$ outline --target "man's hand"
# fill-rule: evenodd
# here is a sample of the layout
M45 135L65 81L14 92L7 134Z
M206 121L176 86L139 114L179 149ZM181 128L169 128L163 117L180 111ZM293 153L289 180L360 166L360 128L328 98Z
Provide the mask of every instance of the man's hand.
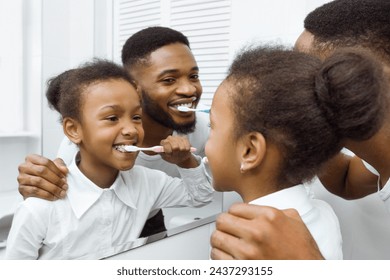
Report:
M26 157L25 162L18 166L19 174L17 179L19 184L19 191L24 198L31 197L37 197L49 200L54 200L65 197L66 192L68 187L66 181L66 175L68 171L67 167L61 159L54 160L54 162L39 155L31 154Z
M292 259L323 259L316 243L295 209L279 210L271 207L252 205L241 203L232 206L227 213L221 214L216 221L216 229L211 237L211 259L269 259L274 260L279 259L283 260Z
M169 136L160 142L164 149L164 153L161 154L161 157L166 161L177 165L182 168L193 168L198 166L199 164L198 162L191 152L191 145L187 137L179 136Z

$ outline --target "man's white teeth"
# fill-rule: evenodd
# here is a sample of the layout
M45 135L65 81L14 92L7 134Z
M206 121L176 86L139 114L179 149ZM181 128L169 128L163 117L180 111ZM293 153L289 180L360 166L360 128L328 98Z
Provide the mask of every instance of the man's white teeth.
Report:
M174 106L177 108L180 106L187 107L187 108L191 108L193 104L191 103L188 103L184 104L179 104Z

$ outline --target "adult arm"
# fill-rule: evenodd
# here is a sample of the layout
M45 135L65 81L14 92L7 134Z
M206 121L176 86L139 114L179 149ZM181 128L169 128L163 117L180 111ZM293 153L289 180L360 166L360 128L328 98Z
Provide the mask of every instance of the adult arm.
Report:
M367 169L360 158L356 156L350 156L343 153L340 153L327 162L319 176L320 181L328 191L345 199L356 199L361 198L377 191L377 185L378 177Z
M323 259L316 243L296 210L292 209L280 210L271 207L245 204L241 203L232 205L227 213L223 213L216 219L216 228L211 237L211 259L269 259L274 260L279 259L283 260L294 259L306 260L311 259Z
M59 198L63 198L65 195L68 187L66 181L67 168L61 159L57 159L53 161L39 155L31 154L26 157L25 162L19 165L19 174L17 179L19 184L19 192L24 198L31 197L37 197L48 200L55 200Z

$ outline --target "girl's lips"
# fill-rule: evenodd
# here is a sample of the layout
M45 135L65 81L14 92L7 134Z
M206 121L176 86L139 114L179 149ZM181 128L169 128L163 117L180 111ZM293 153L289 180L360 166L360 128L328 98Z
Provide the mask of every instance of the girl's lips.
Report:
M138 144L134 143L122 143L120 144L115 144L114 143L113 148L116 150L123 153L127 152L123 149L123 146L129 146L127 145L134 146L132 145L136 146Z

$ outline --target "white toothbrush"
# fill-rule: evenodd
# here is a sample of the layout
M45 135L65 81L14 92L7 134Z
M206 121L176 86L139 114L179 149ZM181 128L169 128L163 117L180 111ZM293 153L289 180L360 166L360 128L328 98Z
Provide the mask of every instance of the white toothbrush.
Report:
M209 113L210 111L210 109L201 109L191 108L184 106L178 106L178 108L177 109L182 112L190 112L190 111L194 112L198 111L196 112L202 112Z
M118 147L121 151L128 152L146 151L152 151L156 153L162 153L164 152L164 148L161 146L155 146L146 148L142 147L139 147L131 145L125 145ZM190 151L195 153L196 149L197 148L191 147Z

